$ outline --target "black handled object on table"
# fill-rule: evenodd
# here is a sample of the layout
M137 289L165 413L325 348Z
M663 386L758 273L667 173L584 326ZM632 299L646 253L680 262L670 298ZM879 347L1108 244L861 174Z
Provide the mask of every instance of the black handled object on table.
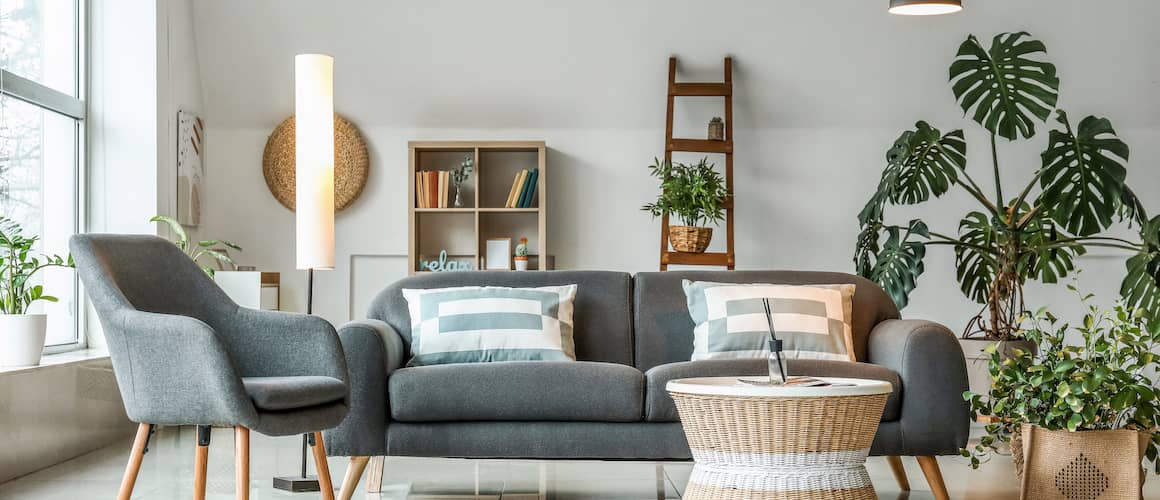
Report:
M773 321L771 307L768 298L763 298L763 303L765 315L770 334L769 345L771 355L777 363L777 370L783 385L788 381L788 373L782 356L783 348L783 341L776 337L776 332ZM773 370L770 370L772 376Z

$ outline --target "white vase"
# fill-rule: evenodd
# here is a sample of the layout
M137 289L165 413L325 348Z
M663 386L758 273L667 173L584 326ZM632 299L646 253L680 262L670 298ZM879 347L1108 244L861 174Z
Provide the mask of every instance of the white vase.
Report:
M44 347L47 323L47 316L43 314L0 314L0 366L8 367L19 366L34 366L39 364Z

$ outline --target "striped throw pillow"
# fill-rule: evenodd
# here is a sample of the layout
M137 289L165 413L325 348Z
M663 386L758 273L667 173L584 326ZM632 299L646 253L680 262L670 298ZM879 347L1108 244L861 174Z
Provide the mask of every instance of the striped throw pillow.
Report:
M411 345L413 356L408 366L506 361L575 361L573 334L573 303L577 289L576 285L534 288L468 287L433 289L403 289L403 295L407 301L412 324Z
M851 321L854 284L797 286L788 285L697 282L684 280L683 284L691 317L695 323L693 360L733 358L764 358L768 356L769 330L762 299L768 297L777 336L783 343L785 356L789 359L813 359L854 361Z

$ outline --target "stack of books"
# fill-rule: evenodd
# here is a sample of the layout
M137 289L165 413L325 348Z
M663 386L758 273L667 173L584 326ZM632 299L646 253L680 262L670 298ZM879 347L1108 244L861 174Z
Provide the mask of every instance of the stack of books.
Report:
M536 187L538 183L538 167L531 170L523 169L516 175L506 203L504 208L531 208L536 192Z
M416 208L448 208L450 202L449 198L451 183L449 171L418 171L416 175Z

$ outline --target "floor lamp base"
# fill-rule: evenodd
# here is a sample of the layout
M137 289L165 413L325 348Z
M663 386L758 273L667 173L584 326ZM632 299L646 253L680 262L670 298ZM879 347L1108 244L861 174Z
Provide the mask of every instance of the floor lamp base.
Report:
M303 492L316 492L321 490L316 476L307 476L305 477L273 477L273 488L294 493Z

